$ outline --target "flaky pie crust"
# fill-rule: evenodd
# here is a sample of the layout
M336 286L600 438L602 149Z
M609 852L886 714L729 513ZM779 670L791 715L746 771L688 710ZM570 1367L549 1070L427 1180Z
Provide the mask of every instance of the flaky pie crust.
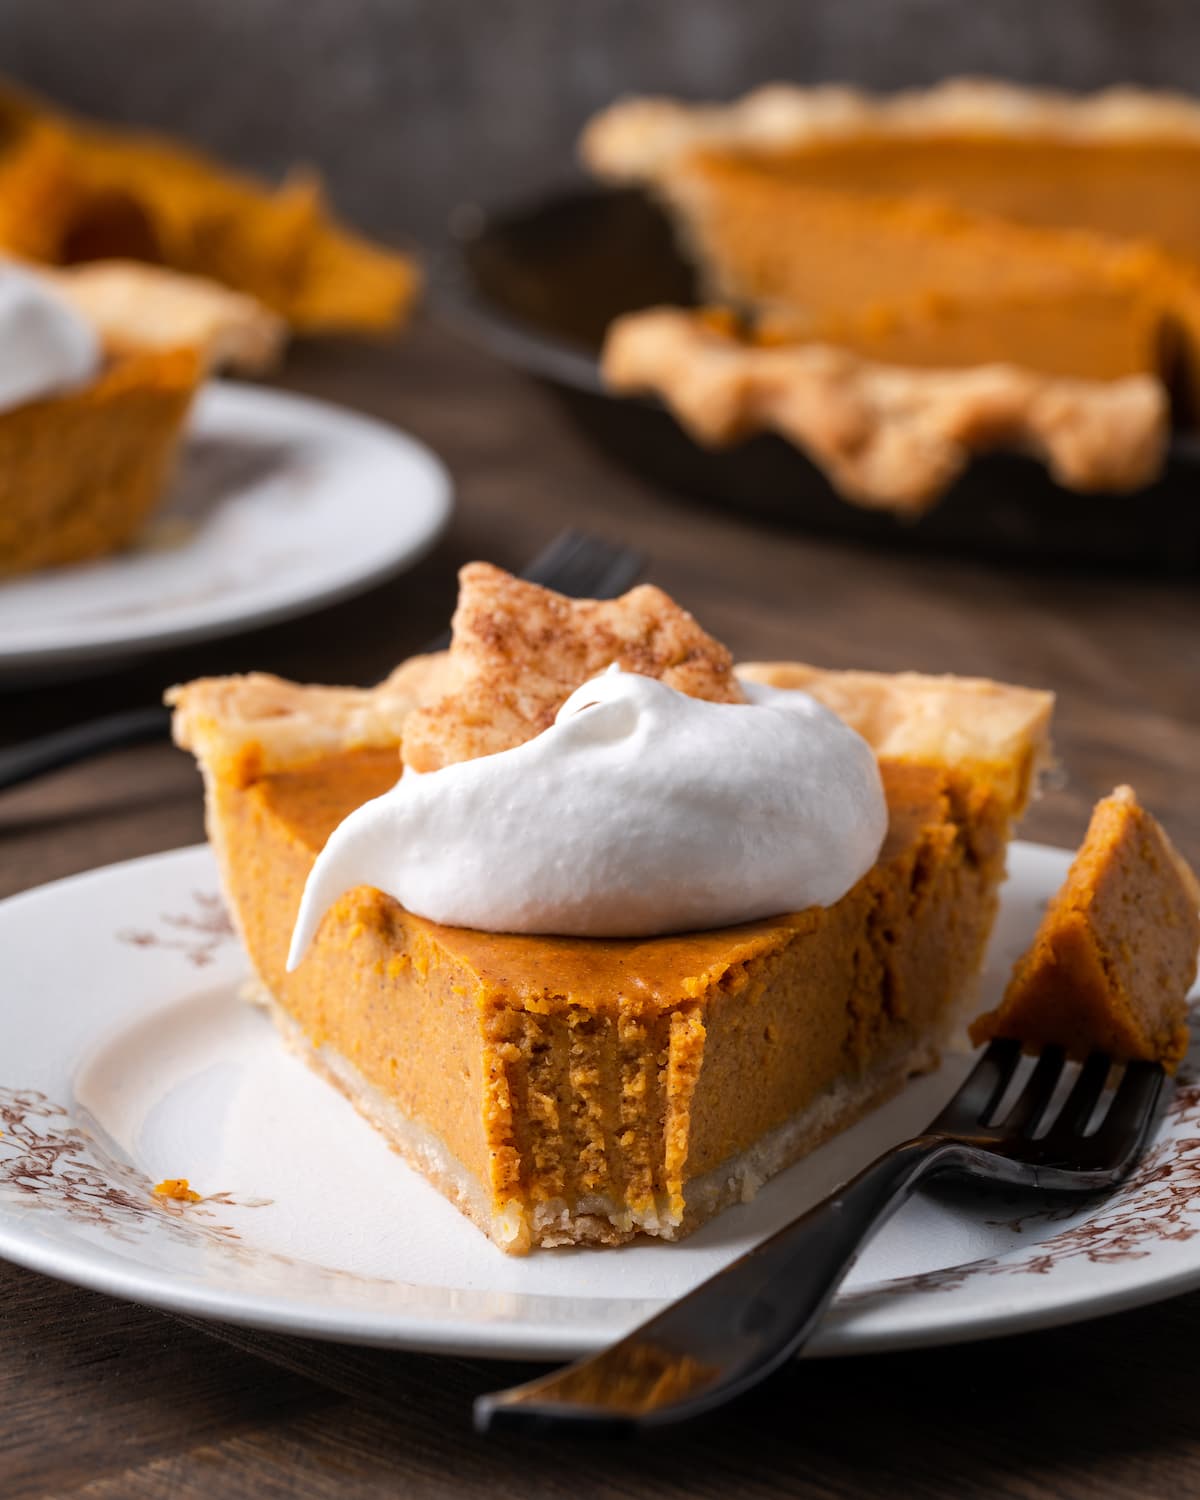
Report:
M94 261L66 268L32 267L95 328L107 353L112 355L184 347L196 350L207 369L227 368L258 375L277 365L287 336L286 322L255 299L207 279L133 261Z
M1044 460L1058 483L1078 491L1132 491L1150 482L1162 471L1170 416L1165 389L1153 375L1134 375L1111 381L1078 380L998 363L955 369L926 369L877 363L826 343L756 346L721 330L702 314L684 309L656 308L626 315L609 326L602 357L603 379L617 393L658 395L698 441L717 447L765 430L777 432L809 455L844 497L866 507L917 517L937 501L978 452L1001 448L1027 451Z
M764 86L729 104L691 104L664 97L627 97L601 112L586 125L579 149L587 168L608 181L655 181L678 157L693 150L709 148L770 152L804 148L805 144L852 139L865 135L923 136L981 134L995 138L1050 139L1089 143L1200 141L1200 105L1186 95L1118 86L1083 96L980 78L957 78L927 88L880 96L837 84L810 88L778 83Z
M174 710L172 724L175 744L194 753L209 772L237 785L349 750L399 748L404 723L418 704L439 697L449 665L449 653L410 657L374 688L303 685L264 673L198 679L169 689L164 699Z
M437 724L458 704L462 680L456 669L456 653L473 658L474 646L458 620L452 650L409 658L374 688L306 686L263 673L196 680L169 690L165 700L172 706L175 743L194 753L210 775L239 784L349 750L399 748L425 713ZM726 673L723 659L708 660L710 692L719 687L728 702L744 698L742 680L809 692L857 730L881 757L924 763L969 766L1003 796L1013 818L1022 811L1038 773L1049 760L1049 724L1054 701L1052 693L979 679L905 672L895 673L832 670L796 662L750 662ZM463 570L464 598L472 585L482 586L488 599L499 569L472 563ZM552 685L564 698L591 672L608 663L579 663L580 678ZM521 616L524 631L537 635L542 623L532 600ZM642 587L612 603L631 601L635 614L649 606ZM493 661L493 688L508 669ZM487 685L476 663L474 679L486 694ZM700 628L686 616L687 639ZM548 591L522 584L522 589L547 596ZM538 731L530 721L524 729L526 739Z

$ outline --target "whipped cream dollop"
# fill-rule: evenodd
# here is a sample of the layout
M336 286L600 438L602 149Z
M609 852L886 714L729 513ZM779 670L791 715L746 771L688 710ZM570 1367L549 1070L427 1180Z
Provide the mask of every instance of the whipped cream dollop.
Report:
M598 937L638 937L724 926L838 901L875 862L887 829L887 809L875 755L859 734L807 694L746 684L748 704L723 704L692 698L652 678L612 669L572 693L547 731L516 748L421 774L408 768L392 790L358 808L335 829L309 875L294 931L288 967L301 961L327 908L352 887L373 886L432 921L490 931Z
M101 344L92 326L45 279L17 264L0 262L0 411L7 411L37 399L58 394L94 379L102 362Z

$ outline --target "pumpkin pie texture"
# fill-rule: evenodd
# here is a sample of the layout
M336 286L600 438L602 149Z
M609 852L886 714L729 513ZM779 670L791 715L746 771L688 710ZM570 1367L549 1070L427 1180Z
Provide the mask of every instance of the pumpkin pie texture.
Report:
M101 262L39 272L97 332L105 362L89 384L0 412L0 576L88 560L120 549L137 536L163 495L194 394L205 374L217 367L261 372L276 361L286 332L283 322L253 299L205 280L134 262Z
M878 863L838 904L725 929L644 940L597 940L493 934L429 923L367 886L348 893L327 913L306 960L288 974L286 956L304 881L327 836L352 809L393 785L405 758L438 765L530 738L603 656L723 702L742 696L726 652L659 591L640 589L611 605L565 601L478 564L466 570L451 651L405 664L375 691L302 687L265 676L201 680L173 690L176 740L196 753L206 781L208 829L262 998L291 1042L506 1252L573 1243L616 1245L642 1233L676 1239L896 1091L912 1072L932 1066L977 972L996 906L1008 835L1046 753L1049 695L972 680L825 671L793 663L744 666L743 677L784 687L803 686L853 724L877 750L891 823ZM497 706L492 740L479 703Z
M1188 187L1200 162L1200 107L1188 99L1127 89L1076 97L975 80L957 80L930 90L879 98L844 89L767 88L727 107L690 106L667 100L624 100L593 120L581 141L584 160L603 179L645 184L665 203L701 275L705 296L752 311L771 343L830 345L890 370L890 380L922 404L925 371L950 373L997 365L1079 383L1070 398L1094 402L1093 421L1101 423L1104 398L1086 389L1090 382L1154 382L1163 409L1169 392L1181 423L1195 424L1200 381L1200 215ZM1055 470L1062 483L1080 488L1132 488L1150 478L1162 459L1164 427L1160 417L1153 466L1147 461L1148 427L1136 427L1128 466ZM808 408L807 423L820 422L822 397L798 360L794 404ZM781 424L745 413L745 430ZM1027 434L1017 427L1010 441L1027 447ZM850 480L846 498L863 498Z
M0 577L94 558L121 548L136 536L156 506L169 476L187 412L203 370L196 352L188 349L131 352L115 358L96 380L83 389L31 402L0 414Z

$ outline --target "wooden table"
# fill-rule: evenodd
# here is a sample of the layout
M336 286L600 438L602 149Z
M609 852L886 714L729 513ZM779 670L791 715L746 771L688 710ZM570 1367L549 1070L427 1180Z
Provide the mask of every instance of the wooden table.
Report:
M1141 1496L1200 1493L1200 1295L1059 1331L937 1351L795 1365L754 1398L690 1432L636 1447L473 1437L467 1421L471 1396L520 1372L476 1361L357 1351L190 1324L0 1265L0 1496L211 1497L422 1495L539 1496ZM372 682L446 621L459 563L480 556L516 568L566 524L636 543L651 558L650 574L743 657L791 657L844 666L911 667L995 676L1056 689L1062 773L1025 823L1031 838L1076 843L1094 798L1128 778L1164 818L1190 858L1200 862L1200 600L1192 583L1014 574L943 560L900 559L758 527L663 495L613 469L565 424L553 401L427 321L396 349L300 348L283 383L398 422L428 440L446 459L458 484L458 514L445 541L417 571L311 619L173 654L76 685L40 687L0 698L0 741L155 698L166 683L197 674L259 667L310 680ZM200 840L201 790L190 758L157 744L123 752L0 798L0 895L105 863Z

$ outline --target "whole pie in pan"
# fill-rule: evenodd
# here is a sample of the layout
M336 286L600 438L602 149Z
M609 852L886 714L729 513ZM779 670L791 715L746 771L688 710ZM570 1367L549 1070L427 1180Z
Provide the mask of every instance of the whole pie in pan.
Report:
M737 435L763 427L779 430L812 453L847 499L912 512L936 498L962 466L916 462L922 479L906 475L903 458L865 481L827 457L830 446L852 449L880 403L858 391L888 384L887 428L908 398L924 414L934 374L940 403L973 410L961 454L993 446L1023 447L1048 458L1059 482L1080 490L1133 490L1155 477L1165 454L1168 403L1182 426L1196 425L1200 368L1200 217L1188 187L1200 163L1200 106L1187 99L1128 89L1075 97L978 80L961 80L883 99L842 88L770 87L728 106L694 106L654 98L620 102L591 122L581 144L586 163L604 180L647 185L666 206L700 274L705 297L748 318L725 337L735 358L713 359L706 315L688 313L696 353L739 416ZM615 388L660 393L704 442L728 441L730 426L698 419L671 357L645 355L651 334L631 331L635 317L614 328L606 367ZM1103 451L1064 464L1045 433L1052 421L1011 415L1031 404L1063 410L1063 426L1099 428L1118 407L1122 430ZM813 381L807 350L828 366L828 348L842 351L836 374ZM762 349L790 349L795 377ZM763 403L763 382L795 392ZM630 376L629 344L640 339L639 374ZM989 401L979 399L979 369L986 370Z
M206 783L208 828L229 903L254 968L256 991L290 1042L505 1252L568 1244L618 1245L641 1233L675 1239L737 1200L932 1066L970 996L996 910L1008 838L1048 753L1049 693L973 679L826 670L799 664L749 664L734 672L728 653L662 592L643 587L610 604L567 600L480 563L465 568L450 651L407 661L374 690L302 686L262 674L199 680L171 691L176 740L196 755ZM305 957L289 971L289 947L307 877L326 842L347 816L409 775L432 778L479 758L527 749L575 689L612 665L720 705L742 702L747 683L804 690L858 732L874 751L886 800L886 833L877 861L839 901L723 928L630 938L558 937L438 925L365 883L330 906Z

